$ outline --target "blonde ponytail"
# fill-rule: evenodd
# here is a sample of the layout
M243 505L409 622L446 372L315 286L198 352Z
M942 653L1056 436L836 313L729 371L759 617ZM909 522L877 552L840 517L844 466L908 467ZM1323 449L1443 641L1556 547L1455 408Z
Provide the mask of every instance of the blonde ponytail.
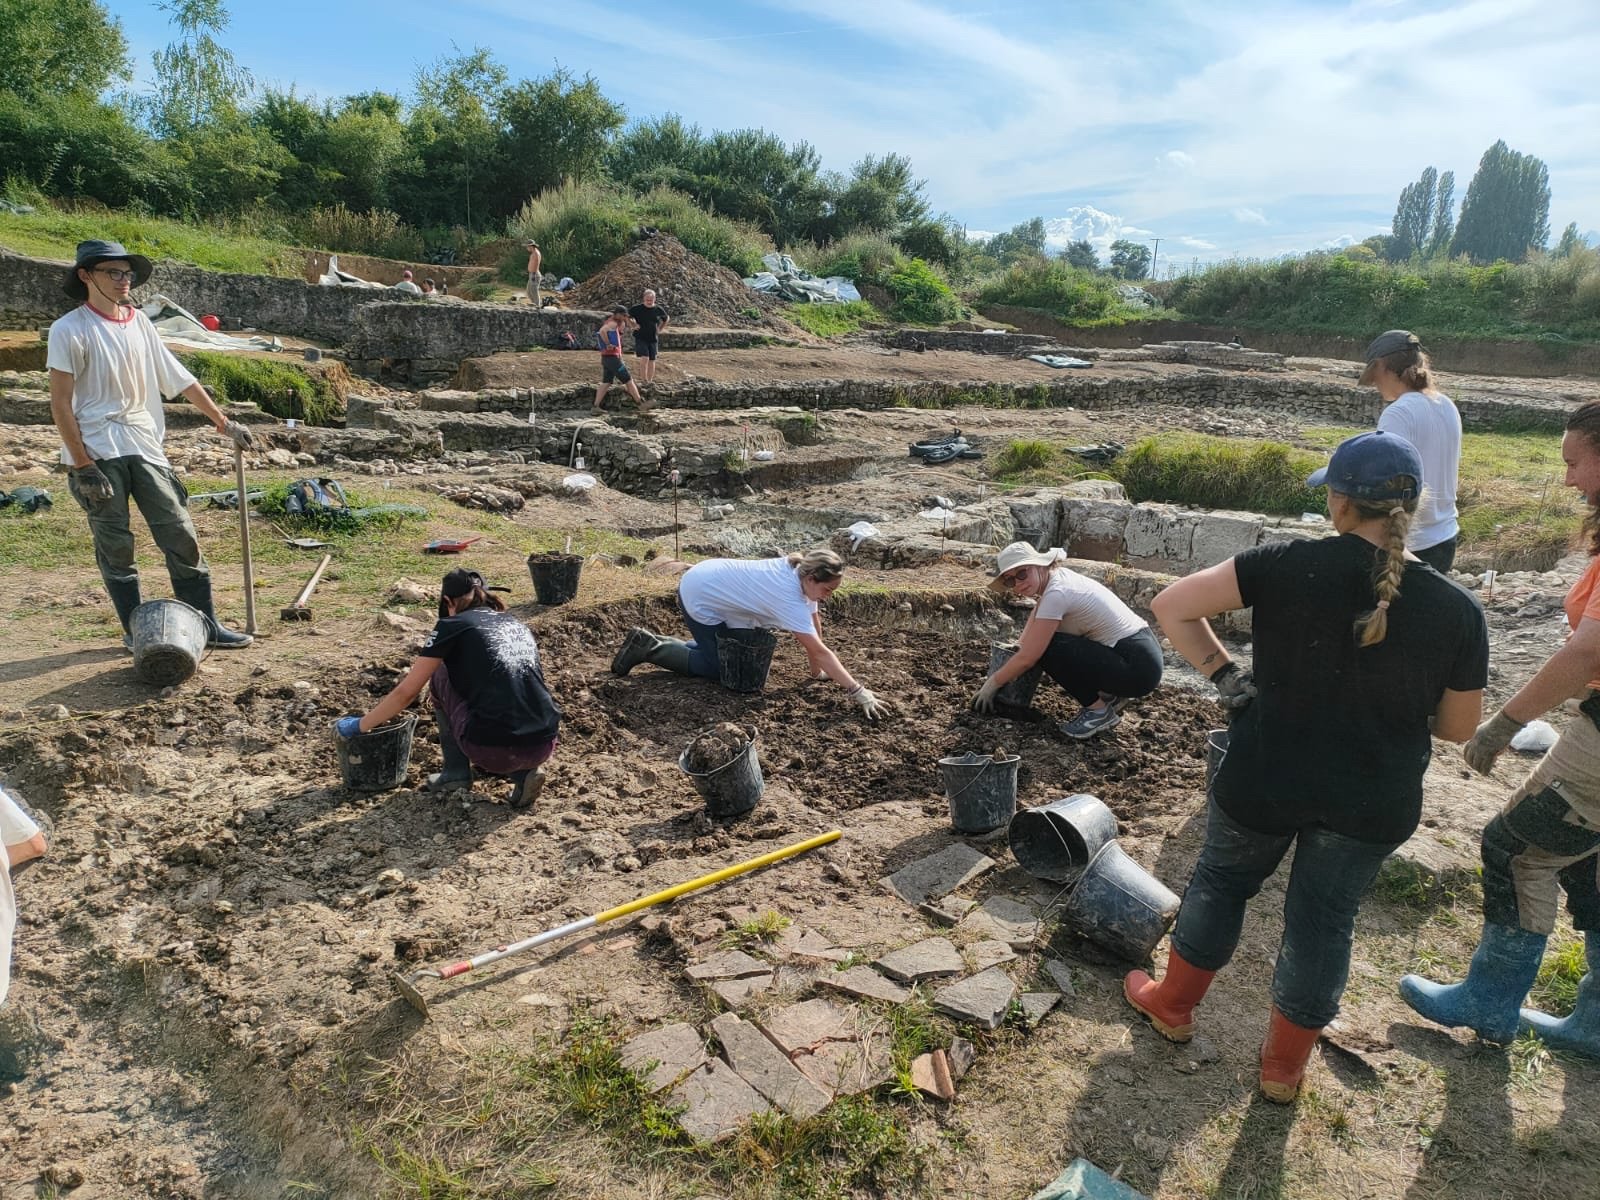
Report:
M1354 502L1357 513L1364 519L1386 517L1384 555L1375 567L1373 581L1375 600L1374 608L1355 620L1354 628L1358 645L1364 647L1376 645L1386 638L1389 607L1392 601L1398 598L1405 568L1406 541L1417 500L1402 502Z

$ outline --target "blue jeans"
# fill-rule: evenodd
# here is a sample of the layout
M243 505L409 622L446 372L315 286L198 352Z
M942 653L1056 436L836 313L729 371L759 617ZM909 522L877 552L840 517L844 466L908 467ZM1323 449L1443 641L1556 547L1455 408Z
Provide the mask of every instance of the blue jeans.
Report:
M1275 871L1293 843L1295 852L1284 905L1284 928L1271 989L1275 1006L1293 1023L1306 1028L1321 1028L1334 1019L1347 982L1355 921L1361 897L1396 844L1364 842L1312 824L1291 835L1269 835L1252 830L1231 819L1212 801L1209 805L1205 844L1178 914L1171 945L1183 959L1199 969L1215 971L1228 964L1238 944L1246 904Z
M719 633L730 628L724 621L713 626L696 621L688 613L679 596L678 605L688 628L692 635L692 640L689 644L690 652L690 673L696 676L716 679L721 677L717 644Z

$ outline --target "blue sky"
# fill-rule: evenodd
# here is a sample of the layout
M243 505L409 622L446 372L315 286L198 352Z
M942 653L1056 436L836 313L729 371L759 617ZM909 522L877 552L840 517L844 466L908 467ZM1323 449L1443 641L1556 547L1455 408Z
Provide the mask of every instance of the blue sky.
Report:
M1582 230L1600 229L1600 28L1593 0L1305 0L994 3L927 0L713 0L602 5L575 0L412 0L235 2L226 42L261 81L329 97L378 88L407 93L417 67L456 47L488 47L516 78L547 74L556 64L593 77L635 119L673 111L707 129L756 126L815 145L827 167L843 170L867 152L909 155L933 205L976 230L999 230L1036 215L1048 219L1053 243L1087 235L1103 247L1116 237L1159 238L1162 265L1301 251L1387 232L1399 190L1429 165L1456 171L1459 201L1483 151L1498 138L1545 161L1551 172L1553 233L1575 219ZM134 88L149 85L151 53L172 38L164 15L146 0L111 0L136 58Z

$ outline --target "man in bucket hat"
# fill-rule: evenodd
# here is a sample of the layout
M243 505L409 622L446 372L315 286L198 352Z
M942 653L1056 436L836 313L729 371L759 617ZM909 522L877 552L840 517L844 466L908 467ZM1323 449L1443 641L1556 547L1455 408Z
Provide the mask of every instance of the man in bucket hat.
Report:
M210 573L187 510L187 492L165 457L163 396L183 395L240 449L252 446L250 430L222 414L205 389L162 343L151 321L130 301L130 291L150 278L151 262L115 242L92 240L79 243L75 261L64 281L64 292L81 305L52 324L47 341L52 416L62 441L61 461L68 467L68 489L87 514L101 576L131 648L130 617L142 600L129 515L129 499L137 505L165 558L175 597L204 614L212 647L235 648L251 644L252 637L223 628L215 618Z

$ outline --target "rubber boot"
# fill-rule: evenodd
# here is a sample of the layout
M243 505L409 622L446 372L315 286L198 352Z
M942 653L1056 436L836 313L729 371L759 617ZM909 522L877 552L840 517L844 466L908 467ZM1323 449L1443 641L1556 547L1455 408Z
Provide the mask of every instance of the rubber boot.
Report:
M1262 1093L1268 1100L1282 1104L1293 1103L1297 1097L1309 1058L1321 1033L1321 1028L1306 1028L1290 1022L1274 1005L1271 1014L1268 1033L1261 1050L1260 1087Z
M1405 975L1398 986L1402 999L1420 1015L1444 1027L1470 1027L1485 1041L1504 1044L1514 1040L1519 1024L1519 1007L1534 982L1544 951L1547 937L1515 927L1486 923L1465 980L1455 985L1439 985L1417 975Z
M215 615L211 581L208 575L174 582L174 593L176 598L196 609L205 617L208 628L208 647L220 649L236 649L251 645L254 639L252 635L229 630L220 625Z
M1181 1043L1189 1042L1195 1034L1194 1010L1209 988L1217 972L1201 970L1189 964L1174 950L1169 950L1168 968L1159 984L1141 970L1131 971L1125 978L1123 991L1128 1003L1146 1016L1157 1031L1168 1040Z
M533 805L542 791L547 777L544 767L540 767L529 771L514 772L511 776L512 786L508 801L509 806L514 809L527 809Z
M629 631L621 647L613 658L610 669L614 675L627 676L634 667L650 660L650 655L664 639L645 629L636 627Z
M473 779L472 765L465 752L460 749L443 714L436 711L434 715L443 759L443 769L439 772L428 776L423 791L442 792L470 786Z
M678 674L689 675L693 673L691 669L691 651L690 644L676 639L666 638L659 638L656 645L649 651L645 661Z
M103 581L117 617L124 631L123 645L130 653L133 648L131 632L131 615L141 602L140 580L136 577L131 580Z
M1552 1049L1600 1059L1600 934L1589 932L1586 936L1587 973L1579 984L1575 1007L1567 1018L1556 1018L1539 1011L1525 1008L1521 1010L1521 1031L1533 1031Z

